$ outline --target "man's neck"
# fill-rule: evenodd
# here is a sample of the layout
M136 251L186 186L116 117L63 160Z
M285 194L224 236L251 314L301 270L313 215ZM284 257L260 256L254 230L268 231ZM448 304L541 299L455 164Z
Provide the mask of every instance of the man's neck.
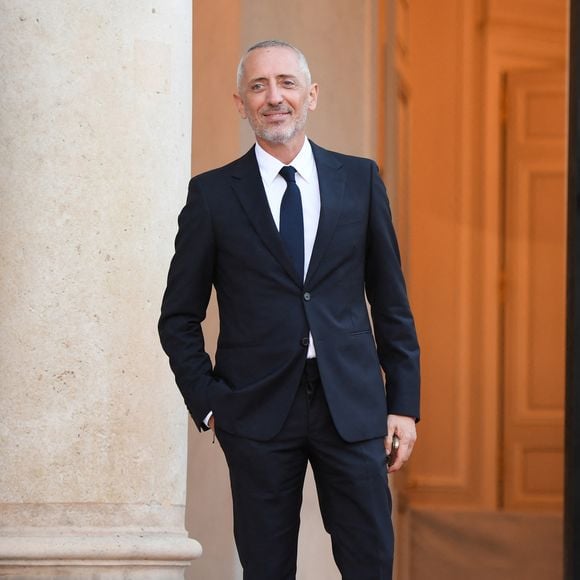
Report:
M260 146L268 153L286 165L290 164L295 158L301 150L304 144L306 134L302 133L294 137L289 141L285 143L280 143L270 142L258 137L256 139Z

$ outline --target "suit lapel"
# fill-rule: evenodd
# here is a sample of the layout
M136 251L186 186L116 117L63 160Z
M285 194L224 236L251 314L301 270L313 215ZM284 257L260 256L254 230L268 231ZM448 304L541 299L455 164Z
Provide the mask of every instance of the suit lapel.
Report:
M313 250L305 282L306 288L310 285L331 239L341 213L343 197L345 192L346 178L342 164L335 155L311 142L317 169L321 200L321 209L319 223Z
M243 156L235 166L232 175L232 182L233 188L245 212L253 227L268 249L299 287L302 287L302 283L294 267L283 246L282 241L273 219L255 156L254 147L247 154Z

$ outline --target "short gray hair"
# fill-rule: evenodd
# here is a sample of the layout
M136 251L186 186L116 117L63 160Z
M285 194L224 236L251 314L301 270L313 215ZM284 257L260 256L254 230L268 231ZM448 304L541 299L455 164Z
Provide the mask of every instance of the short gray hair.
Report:
M308 85L311 85L311 73L305 56L298 48L287 42L279 40L265 40L254 44L248 48L240 60L237 70L237 86L239 91L241 88L241 84L245 69L245 63L248 56L254 50L265 48L287 48L294 51L298 59L299 68L305 76Z

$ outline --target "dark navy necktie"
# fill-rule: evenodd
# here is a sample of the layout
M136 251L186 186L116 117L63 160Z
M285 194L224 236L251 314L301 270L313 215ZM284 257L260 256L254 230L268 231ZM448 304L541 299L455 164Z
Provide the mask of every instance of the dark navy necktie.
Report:
M296 269L302 282L304 273L304 230L302 205L300 192L295 179L296 169L291 166L283 166L279 173L287 181L287 187L281 202L280 215L280 234L285 247Z

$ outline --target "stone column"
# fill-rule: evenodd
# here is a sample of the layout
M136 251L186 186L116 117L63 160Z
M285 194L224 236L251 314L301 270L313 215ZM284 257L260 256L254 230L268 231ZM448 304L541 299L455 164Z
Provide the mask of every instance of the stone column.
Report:
M186 537L184 521L187 416L157 339L156 324L179 208L183 202L190 170L191 80L191 0L105 2L96 0L0 0L0 313L0 576L13 578L182 579L185 566L202 552L199 543Z

